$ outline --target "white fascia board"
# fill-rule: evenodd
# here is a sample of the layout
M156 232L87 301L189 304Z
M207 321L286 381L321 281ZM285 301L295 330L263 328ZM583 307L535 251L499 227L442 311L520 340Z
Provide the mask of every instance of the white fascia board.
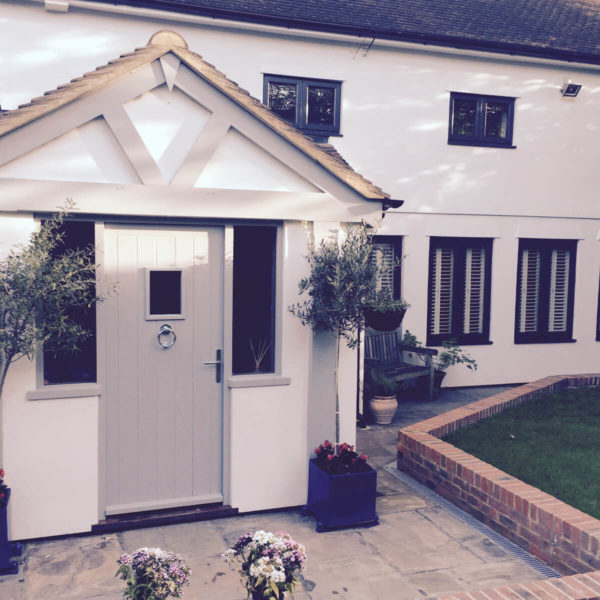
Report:
M313 39L348 44L365 44L367 50L374 47L406 50L492 60L551 66L575 69L596 71L600 70L600 65L562 60L521 56L509 53L463 49L426 43L406 42L345 34L340 34L291 28L207 17L182 13L123 5L106 4L87 0L60 0L60 4L79 9L159 20L180 22L230 30L239 30L294 38ZM30 0L37 3L45 3L46 0ZM61 12L68 12L61 8Z
M381 202L364 200L360 203L345 203L327 193L264 191L258 190L244 190L179 188L172 186L135 184L131 185L16 179L0 179L3 194L0 198L0 212L52 212L68 198L74 199L78 212L97 215L231 220L235 219L358 222L363 220L374 224L381 215Z

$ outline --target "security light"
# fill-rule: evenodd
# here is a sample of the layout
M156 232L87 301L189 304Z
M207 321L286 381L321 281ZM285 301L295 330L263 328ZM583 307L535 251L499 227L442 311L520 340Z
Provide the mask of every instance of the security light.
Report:
M565 97L576 97L581 89L582 88L582 84L573 83L569 80L564 82L563 87L561 90L561 94Z

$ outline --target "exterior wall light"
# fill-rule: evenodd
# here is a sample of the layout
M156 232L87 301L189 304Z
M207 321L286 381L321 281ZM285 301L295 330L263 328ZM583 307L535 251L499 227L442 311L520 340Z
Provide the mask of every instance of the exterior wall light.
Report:
M563 97L576 97L581 89L582 88L582 84L573 83L569 80L564 82L563 87L560 91Z

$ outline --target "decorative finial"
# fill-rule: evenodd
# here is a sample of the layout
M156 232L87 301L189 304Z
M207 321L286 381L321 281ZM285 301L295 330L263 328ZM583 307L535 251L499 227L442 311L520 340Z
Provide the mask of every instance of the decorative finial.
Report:
M169 30L162 30L153 34L149 40L148 45L155 46L162 46L188 48L187 44L183 37L177 33Z

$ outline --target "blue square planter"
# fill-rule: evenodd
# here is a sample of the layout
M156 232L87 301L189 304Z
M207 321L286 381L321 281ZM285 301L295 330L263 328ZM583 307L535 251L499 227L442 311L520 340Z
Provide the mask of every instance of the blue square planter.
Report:
M16 556L21 554L22 548L20 544L8 542L7 511L6 505L4 508L0 508L0 575L13 574L18 573L18 562L10 560L11 556ZM10 498L10 487L7 491L7 505Z
M321 469L318 465L316 459L310 459L309 466L308 500L303 513L311 513L317 520L316 532L321 532L329 530L354 526L373 526L378 524L378 516L376 512L376 497L377 475L376 471L370 467L368 471L356 473L338 474L330 474Z

